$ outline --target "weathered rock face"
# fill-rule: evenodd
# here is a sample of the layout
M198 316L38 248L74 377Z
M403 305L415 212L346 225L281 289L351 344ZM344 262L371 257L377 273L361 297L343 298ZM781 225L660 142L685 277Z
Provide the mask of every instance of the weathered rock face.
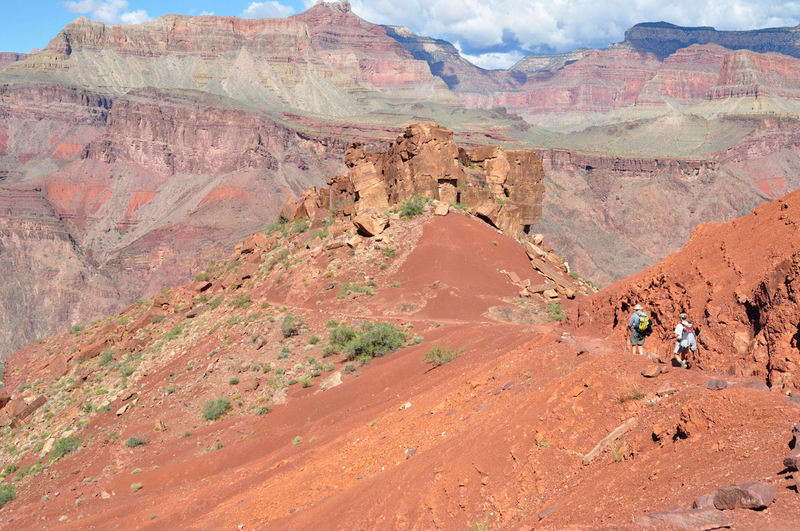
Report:
M652 53L663 58L682 48L695 44L703 44L714 43L733 50L747 49L762 53L775 52L800 58L800 40L798 36L797 28L771 28L748 31L720 31L710 27L683 27L663 22L637 24L625 32L625 42L644 53Z
M24 60L27 56L27 54L14 53L8 52L0 52L0 69L1 69L8 65L18 61Z
M0 85L0 202L9 206L0 212L2 259L7 276L1 287L6 304L0 313L6 332L0 340L0 358L33 339L107 314L172 283L185 279L189 272L202 267L213 257L225 254L236 241L259 228L278 211L286 196L301 190L342 167L338 159L346 144L336 135L329 137L290 129L258 114L231 109L199 94L182 97L151 90L114 98L83 89L58 85Z
M544 190L541 160L535 153L527 151L507 151L494 146L476 147L469 153L455 145L452 132L434 123L411 124L384 152L365 152L361 144L354 144L344 156L349 173L328 180L329 188L306 190L299 200L289 200L282 211L286 219L313 218L317 210L328 206L347 216L357 216L370 211L387 209L416 195L449 203L464 204L474 213L508 234L517 235L527 231L541 216L541 200Z
M634 303L642 303L654 321L655 332L650 340L650 348L660 352L670 348L675 343L671 333L680 312L685 311L698 329L699 350L688 354L693 366L734 375L759 377L773 389L800 390L800 346L797 334L797 324L800 314L800 255L796 248L798 227L800 223L800 192L793 192L778 200L758 207L749 215L724 224L703 225L697 229L684 249L660 263L610 287L594 297L589 305L578 312L578 325L624 330ZM592 318L587 311L594 311Z

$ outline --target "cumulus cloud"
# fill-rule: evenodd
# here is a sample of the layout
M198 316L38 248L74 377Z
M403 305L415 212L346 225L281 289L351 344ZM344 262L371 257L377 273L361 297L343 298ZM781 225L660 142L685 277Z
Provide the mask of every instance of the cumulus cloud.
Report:
M282 18L294 14L295 11L293 7L284 5L276 1L266 1L262 2L251 2L247 8L243 11L241 16L244 18Z
M151 19L146 10L128 10L128 0L82 0L80 1L68 1L64 3L67 9L73 13L86 14L93 20L98 20L110 25L117 24L134 24L144 22Z
M796 26L800 20L800 1L774 0L658 0L495 0L490 2L476 0L351 0L352 8L359 16L375 23L407 26L418 34L436 37L459 43L464 54L481 65L510 66L514 58L530 53L562 52L585 46L599 48L623 40L625 30L637 23L663 21L685 26L713 26L719 29L733 30L780 26Z

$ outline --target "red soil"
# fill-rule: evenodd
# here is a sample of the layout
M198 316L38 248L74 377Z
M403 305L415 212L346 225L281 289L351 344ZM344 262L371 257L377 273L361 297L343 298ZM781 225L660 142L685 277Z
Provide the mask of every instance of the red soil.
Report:
M312 329L331 317L345 322L352 315L378 321L394 314L399 301L417 301L421 307L403 317L424 340L359 368L360 377L345 375L343 384L328 390L290 388L288 404L261 418L242 412L212 423L200 422L199 403L225 392L213 375L200 377L214 347L233 354L249 345L251 333L230 327L221 346L208 343L173 354L165 347L165 361L146 370L133 387L139 402L119 418L113 412L124 403L116 400L108 412L96 414L84 432L84 448L55 462L34 481L20 485L20 497L0 512L18 528L63 526L67 528L326 529L458 529L486 524L491 528L633 528L636 515L677 507L689 508L693 499L720 486L755 480L771 481L778 489L777 501L766 511L729 511L738 528L796 529L800 498L781 469L798 409L779 394L742 388L711 391L705 388L714 371L674 369L652 380L639 376L650 360L629 355L620 344L606 339L613 325L602 326L599 318L571 338L555 322L538 326L503 324L486 317L486 310L516 292L500 269L532 275L521 248L476 220L452 214L418 226L417 221L394 228L407 230L407 245L386 272L374 266L376 247L356 248L352 263L333 279L377 278L376 296L338 299L321 274L327 262L349 256L341 247L301 266L302 281L280 291L263 291L259 283L249 284L255 305L266 295L293 294L285 300L289 312L304 316ZM637 424L585 465L581 458L612 430L633 417ZM434 369L421 358L435 344L465 351L461 357ZM25 379L14 369L30 359L24 352L6 365L7 385L13 389ZM146 433L149 444L129 449L119 442ZM187 292L173 292L174 304L183 304ZM169 381L179 389L173 396L163 391ZM167 431L152 431L156 419L163 421ZM167 314L164 331L173 326L175 317ZM689 432L687 438L678 437L678 426ZM742 253L742 262L759 260ZM401 286L383 287L392 278ZM120 440L106 441L112 430ZM667 387L675 393L656 396Z

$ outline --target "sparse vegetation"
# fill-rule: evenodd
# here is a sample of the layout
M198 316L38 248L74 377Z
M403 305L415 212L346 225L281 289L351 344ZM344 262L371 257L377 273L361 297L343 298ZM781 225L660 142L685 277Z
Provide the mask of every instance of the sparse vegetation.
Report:
M354 282L346 282L342 284L337 292L337 298L343 299L352 293L364 293L368 295L372 296L374 293L371 287L362 285L358 283Z
M130 448L132 448L145 445L148 442L146 437L142 436L143 437L135 436L131 436L126 440L125 445Z
M82 442L80 438L75 435L70 435L56 440L53 446L52 455L57 458L60 458L78 449Z
M15 487L11 484L6 483L2 483L0 486L0 509L9 502L13 500L17 497Z
M131 489L134 493L139 491L142 487L143 486L142 483L132 483L131 485Z
M204 404L202 409L203 409L202 415L205 420L216 420L232 409L232 406L229 400L225 398L218 398L209 401Z
M235 377L231 377L233 378L230 378L228 383L231 385L235 385L239 384L239 379Z
M566 317L566 312L564 311L560 302L551 302L546 305L546 310L552 319L558 321L563 321Z
M414 195L413 197L401 203L398 208L398 213L403 220L407 220L411 218L422 214L426 203L426 200L422 197L418 195Z
M245 309L251 306L252 302L251 298L249 294L240 293L233 296L233 297L228 304L232 307L236 309Z
M273 222L267 224L264 230L265 234L269 236L277 232L284 232L285 236L286 229L289 220L281 216Z
M464 348L456 350L442 347L443 346L437 344L423 355L423 361L437 367L449 362L458 357L464 353Z
M288 338L299 334L300 328L302 324L302 320L290 314L286 314L281 324L281 331L284 338Z
M297 445L299 445L302 441L302 437L298 436L297 436L292 440L292 444L296 446Z

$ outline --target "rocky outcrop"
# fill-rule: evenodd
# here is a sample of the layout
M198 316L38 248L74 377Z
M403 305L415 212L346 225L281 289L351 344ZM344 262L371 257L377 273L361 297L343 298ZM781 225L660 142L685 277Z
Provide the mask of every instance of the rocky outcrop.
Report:
M688 354L691 366L733 375L758 377L774 390L793 391L800 389L800 350L796 324L800 315L800 254L796 249L796 233L800 224L800 192L793 192L778 200L758 207L749 215L724 224L699 226L682 251L593 297L589 305L581 308L576 316L578 325L623 331L634 303L642 303L652 318L655 332L649 341L650 348L660 352L670 348L675 343L671 332L681 312L687 312L698 330L699 350Z
M774 52L800 58L800 35L797 27L770 28L748 31L722 31L709 27L683 27L664 22L637 24L625 32L625 42L643 53L653 53L661 59L693 44L705 44L714 43L732 50L746 49L761 53Z
M465 205L469 210L508 234L517 235L527 231L541 216L541 199L544 191L541 161L535 153L528 151L508 151L492 146L476 147L470 152L458 147L454 141L452 132L434 123L420 123L409 126L384 152L366 152L360 144L354 144L345 155L345 163L350 170L347 174L334 177L328 181L329 188L306 190L301 198L289 200L283 210L283 215L291 220L300 217L314 217L317 210L329 207L346 216L357 216L369 211L387 209L415 196L419 196L448 203Z
M7 52L0 52L0 69L1 69L8 65L18 61L24 60L28 55L26 54Z

